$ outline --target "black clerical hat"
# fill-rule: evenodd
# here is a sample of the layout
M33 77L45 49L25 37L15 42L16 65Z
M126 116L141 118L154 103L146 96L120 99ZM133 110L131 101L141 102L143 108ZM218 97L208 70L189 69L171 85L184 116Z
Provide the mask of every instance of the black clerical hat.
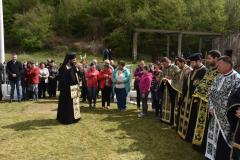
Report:
M187 58L191 61L194 61L201 60L201 58L202 54L200 53L195 53L193 54Z
M233 51L232 49L229 49L224 51L224 55L231 57L232 57Z
M76 58L76 53L72 52L69 52L69 54L68 52L66 56L68 60L70 60Z

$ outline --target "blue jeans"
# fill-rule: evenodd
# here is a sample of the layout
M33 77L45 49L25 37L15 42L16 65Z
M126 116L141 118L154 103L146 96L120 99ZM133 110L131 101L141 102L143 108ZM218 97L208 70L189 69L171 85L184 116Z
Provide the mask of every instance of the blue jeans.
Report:
M22 85L22 100L26 100L27 98L27 87Z
M87 96L89 103L89 105L92 105L92 101L94 105L96 105L96 101L97 93L98 88L93 88L95 87L91 88L88 88L88 96Z
M117 101L118 108L119 110L123 110L126 109L126 102L127 94L125 88L115 88L115 90Z
M11 88L10 97L11 100L14 99L14 95L15 87L16 86L17 93L18 99L19 101L21 99L20 90L20 82L22 81L18 80L11 80L10 83Z
M33 98L34 100L38 100L38 84L32 84L33 90Z

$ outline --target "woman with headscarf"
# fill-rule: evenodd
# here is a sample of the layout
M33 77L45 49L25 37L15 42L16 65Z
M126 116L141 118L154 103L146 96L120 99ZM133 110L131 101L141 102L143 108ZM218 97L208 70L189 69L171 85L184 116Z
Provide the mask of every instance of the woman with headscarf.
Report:
M59 87L60 93L58 107L57 119L60 123L64 124L68 124L75 123L79 120L80 120L80 116L79 99L77 96L75 97L72 96L71 87L79 84L79 82L77 74L77 68L75 67L76 61L76 54L74 53L68 53L65 58L59 70Z

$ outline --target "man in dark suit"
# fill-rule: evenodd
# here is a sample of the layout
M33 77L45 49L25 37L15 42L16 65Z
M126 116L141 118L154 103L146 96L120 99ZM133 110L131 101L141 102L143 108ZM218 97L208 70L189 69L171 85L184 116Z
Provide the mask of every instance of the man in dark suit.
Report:
M18 99L19 102L21 99L20 90L20 86L21 74L23 69L22 65L20 61L17 61L17 55L15 52L12 56L12 60L7 63L6 70L10 84L11 88L10 97L10 101L11 103L14 97L15 85L16 87Z

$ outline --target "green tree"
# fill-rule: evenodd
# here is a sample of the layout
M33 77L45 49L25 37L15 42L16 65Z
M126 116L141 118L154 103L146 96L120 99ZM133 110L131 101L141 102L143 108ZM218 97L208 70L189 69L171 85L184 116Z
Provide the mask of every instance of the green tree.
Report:
M12 33L17 44L17 45L23 49L39 49L43 48L46 43L48 38L51 33L51 21L52 15L51 17L52 9L48 6L46 6L42 4L40 4L35 7L31 9L27 12L23 14L17 14L15 15L14 28L12 29Z
M226 2L225 9L225 13L227 18L226 19L226 32L235 32L240 31L240 2L239 0L227 0Z
M190 29L196 31L203 31L220 32L224 32L225 24L226 17L224 11L225 0L187 0L185 1L187 6L188 17L190 17L191 21L190 23L191 25Z

